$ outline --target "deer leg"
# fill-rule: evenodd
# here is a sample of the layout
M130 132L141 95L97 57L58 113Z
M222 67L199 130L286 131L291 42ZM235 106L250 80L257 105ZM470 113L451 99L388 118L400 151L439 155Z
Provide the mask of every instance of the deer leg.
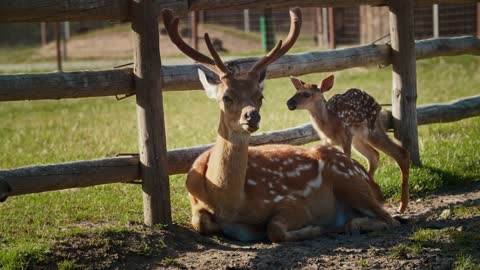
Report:
M345 233L346 232L357 231L375 231L382 230L386 229L390 227L388 224L383 221L378 219L374 219L366 217L362 217L360 218L354 218L347 223L344 228Z
M212 214L205 210L195 198L190 194L190 198L192 210L192 216L191 223L194 230L204 235L213 234L221 232L221 227L215 222Z
M365 141L359 138L355 137L353 140L353 146L355 150L367 160L368 164L368 172L373 179L375 172L378 167L379 159L379 152L376 150L370 145Z
M409 187L408 183L409 175L409 162L410 158L407 150L389 138L382 126L378 123L374 131L370 134L368 138L368 142L375 147L394 159L400 168L401 172L401 203L398 212L403 213L407 207L409 200Z
M390 225L397 225L399 222L392 218L388 212L384 210L380 202L377 197L378 197L377 191L371 187L370 181L366 181L359 176L353 177L346 177L340 174L336 178L334 190L335 197L341 202L348 206L357 210L370 218L376 218L385 222Z
M267 225L267 235L269 239L273 242L291 241L303 239L308 239L313 238L321 234L319 227L315 227L311 226L305 227L307 223L308 218L306 213L304 213L305 210L296 208L285 211L286 209L274 215Z
M349 157L351 157L352 139L352 135L347 131L346 130L345 136L342 141L342 147L344 154L348 156Z

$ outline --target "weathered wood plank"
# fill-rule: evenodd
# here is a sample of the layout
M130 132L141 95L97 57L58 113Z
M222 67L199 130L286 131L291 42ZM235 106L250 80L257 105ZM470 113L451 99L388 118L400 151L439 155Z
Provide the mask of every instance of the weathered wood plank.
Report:
M99 20L122 21L129 21L131 16L129 13L129 1L125 0L25 0L6 1L0 1L0 22L38 22L61 21ZM296 6L303 7L344 7L364 5L372 5L377 6L388 5L389 0L299 0L295 1L273 0L264 0L258 1L246 0L155 0L155 5L158 9L163 8L168 8L173 9L177 16L185 16L191 11L223 9L275 8ZM436 3L440 4L447 3L474 3L478 0L416 0L416 5L430 5ZM156 16L161 15L157 11Z
M62 72L35 74L0 75L0 101L28 100L47 99L54 99L75 98L90 97L109 96L123 94L134 94L132 69L127 68L125 69L97 71Z
M114 70L34 74L0 75L0 101L73 98L120 95L125 94L134 94L133 83L133 70L129 68ZM336 71L349 68L372 65L390 65L390 48L386 45L366 45L357 47L331 51L313 52L298 54L286 55L270 65L267 71L268 78L278 78L292 75L299 76L311 73ZM445 38L420 40L416 42L416 59L422 59L434 57L467 54L480 55L480 39L472 36ZM172 91L202 89L198 77L197 69L201 65L182 65L180 66L163 66L161 72L163 91ZM228 61L227 64L239 72L244 74L258 58L253 57ZM209 71L204 70L212 76L216 76Z
M120 182L129 182L138 179L140 175L138 157L119 157L113 158L97 160L75 162L51 165L26 167L12 170L6 170L0 171L0 182L7 183L11 188L11 192L7 195L11 196L49 191L83 187Z
M60 1L56 0L16 0L14 1L0 1L0 22L38 22L61 21L96 20L105 20L121 21L129 19L129 0L64 0Z
M389 6L390 12L390 26L392 73L392 111L395 136L408 151L413 165L420 165L420 159L418 143L417 117L416 104L417 97L416 80L416 65L413 14L413 0L404 0L400 1L392 1ZM409 190L407 186L405 190Z
M52 165L26 167L17 169L0 171L0 200L6 195L11 196L72 188L84 187L119 182L130 182L141 178L140 167L138 156L125 156L121 157L88 161L83 161ZM457 100L447 103L425 105L417 108L418 125L423 125L435 123L442 123L456 121L471 117L480 117L480 96L476 96ZM282 143L300 145L315 141L319 139L311 124L305 124L289 129L268 132L252 136L251 144L256 145L268 143ZM201 145L190 148L175 149L168 152L168 170L171 175L175 174L186 173L195 159L212 145ZM382 111L385 126L390 129L394 127L389 120L392 116L386 111Z
M134 47L134 67L139 137L140 163L141 163L144 210L144 223L149 226L160 223L167 224L171 223L171 211L169 182L167 168L167 156L162 92L161 87L161 66L159 50L159 30L153 0L132 0L132 24Z

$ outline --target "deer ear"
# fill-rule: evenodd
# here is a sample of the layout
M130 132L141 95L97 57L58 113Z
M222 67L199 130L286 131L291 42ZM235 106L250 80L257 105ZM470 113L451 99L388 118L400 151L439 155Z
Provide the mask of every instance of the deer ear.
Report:
M320 88L321 92L325 92L329 90L333 87L334 81L334 75L332 75L328 77L322 80L324 81L321 82L321 86Z
M297 90L303 87L303 82L297 78L296 78L292 76L290 76L290 79L292 83Z
M217 97L218 88L218 84L216 84L209 82L206 75L201 69L197 69L200 81L206 93L206 94L209 98L216 99Z

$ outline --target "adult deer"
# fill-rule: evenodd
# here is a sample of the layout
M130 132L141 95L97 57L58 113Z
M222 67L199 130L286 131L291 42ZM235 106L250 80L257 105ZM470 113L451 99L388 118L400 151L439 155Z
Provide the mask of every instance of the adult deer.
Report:
M409 175L409 156L408 151L393 141L388 137L379 117L378 117L381 107L373 98L365 92L358 89L350 89L343 94L334 96L326 102L323 93L333 88L334 76L332 75L323 80L320 87L315 84L306 83L292 76L291 80L297 92L286 102L289 110L304 109L308 111L314 128L322 139L341 146L347 156L351 156L351 146L364 157L368 163L370 177L373 177L379 163L379 153L375 148L380 150L394 159L401 169L401 203L398 210L403 213L408 205L409 197L408 181Z
M212 46L208 34L204 36L211 58L193 49L182 40L178 33L178 18L174 18L170 10L163 10L163 20L172 42L185 54L217 74L221 81L215 84L208 81L206 76L202 70L198 70L200 79L208 96L217 100L221 111L217 140L213 147L199 156L192 166L188 174L186 184L189 195L192 213L192 225L195 230L203 234L220 233L242 241L250 241L267 237L273 242L312 238L319 235L327 229L337 230L352 229L374 229L398 224L382 207L380 199L375 197L374 183L363 168L357 163L333 148L325 147L310 149L285 145L268 145L256 147L249 147L250 134L259 128L263 86L268 65L282 56L293 46L300 32L301 20L301 11L297 7L290 11L291 22L289 35L284 43L280 41L269 53L253 65L244 79L237 78L222 61Z

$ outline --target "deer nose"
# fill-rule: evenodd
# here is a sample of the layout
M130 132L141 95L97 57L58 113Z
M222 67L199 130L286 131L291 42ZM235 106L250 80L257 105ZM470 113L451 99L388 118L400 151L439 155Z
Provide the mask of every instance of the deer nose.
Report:
M291 99L287 101L287 106L289 109L290 110L295 110L297 107L297 102L295 100Z
M259 110L252 110L245 113L245 120L246 120L248 125L257 124L260 122L261 117L258 111Z

